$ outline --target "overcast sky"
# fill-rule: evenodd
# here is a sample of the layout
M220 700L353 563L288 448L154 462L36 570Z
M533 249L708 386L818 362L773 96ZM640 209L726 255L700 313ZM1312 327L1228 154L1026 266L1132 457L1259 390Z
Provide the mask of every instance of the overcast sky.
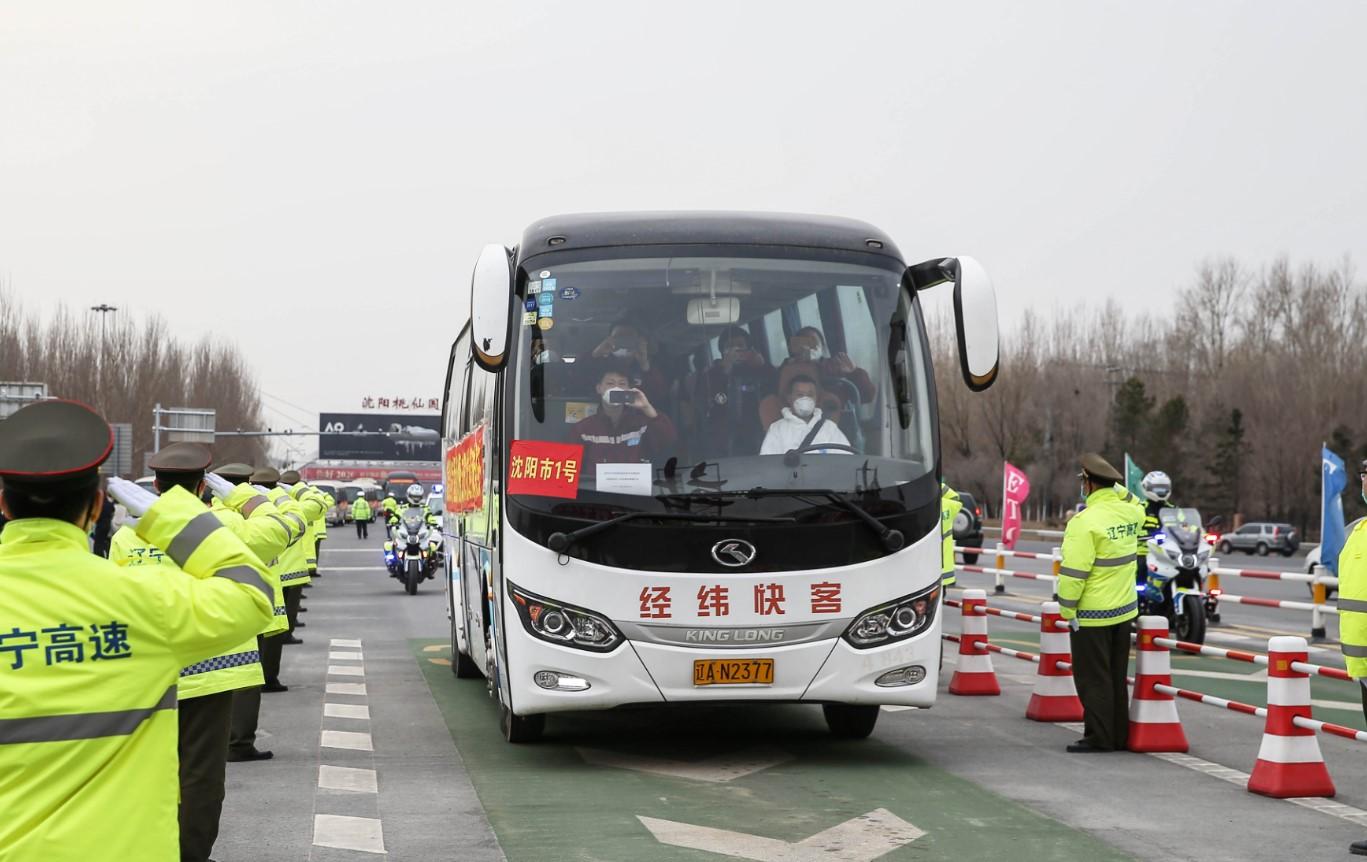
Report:
M448 344L467 313L470 270L484 242L514 243L527 223L556 212L628 209L750 209L827 213L867 219L890 233L910 258L972 253L994 276L1007 326L1027 309L1116 300L1163 307L1205 256L1367 261L1367 4L1352 2L938 2L504 3L10 2L0 6L0 277L29 306L114 304L127 313L159 312L187 336L211 333L240 344L255 364L273 423L305 427L317 411L353 409L364 395L440 395ZM424 368L417 386L401 366L359 362L362 341L379 333Z

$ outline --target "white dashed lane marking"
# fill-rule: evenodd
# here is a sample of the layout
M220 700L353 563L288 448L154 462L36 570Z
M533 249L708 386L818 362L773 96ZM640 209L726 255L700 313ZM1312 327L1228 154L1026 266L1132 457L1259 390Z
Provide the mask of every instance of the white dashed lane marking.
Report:
M363 697L367 695L366 685L363 683L339 683L329 682L326 686L326 694L361 696Z
M385 853L381 823L379 819L372 818L319 814L315 814L313 845L319 846L380 854Z
M376 770L334 766L323 764L319 768L318 786L323 789L363 793L378 793Z
M355 639L348 639L332 638L330 641L330 648L347 648L360 650L362 646L362 641Z
M331 661L363 661L363 653L356 651L330 651L327 658Z
M329 665L327 673L331 676L349 676L364 677L364 668L360 666L334 665Z
M365 720L370 720L368 705L333 703L324 703L324 717Z
M321 733L320 743L322 747L365 751L373 751L373 742L370 734L363 732L343 731L324 729Z

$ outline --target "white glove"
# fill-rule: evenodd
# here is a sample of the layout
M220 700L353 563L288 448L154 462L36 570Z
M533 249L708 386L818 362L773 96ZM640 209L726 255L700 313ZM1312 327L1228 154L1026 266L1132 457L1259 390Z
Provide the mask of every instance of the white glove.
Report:
M1068 620L1069 628L1070 632L1077 632L1079 629L1079 625L1078 621L1076 617Z
M215 498L225 501L235 488L234 484L215 473L211 472L205 474L205 483Z
M263 486L255 483L252 487L260 493L264 495L269 495L269 490Z
M141 518L157 500L157 495L145 489L130 481L117 477L111 477L107 483L107 489L110 496L118 503L124 506L130 515L137 518Z
M283 489L287 493L292 493L293 489L295 486L291 484L282 483L278 483L276 487Z

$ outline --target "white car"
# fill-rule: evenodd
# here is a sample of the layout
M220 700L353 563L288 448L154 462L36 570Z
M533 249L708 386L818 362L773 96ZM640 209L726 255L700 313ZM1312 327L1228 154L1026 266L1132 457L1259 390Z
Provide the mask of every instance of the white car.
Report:
M1307 553L1305 565L1305 572L1312 575L1316 573L1320 563L1321 549L1318 545ZM1345 537L1353 532L1356 527L1363 519L1359 518L1345 526ZM1332 599L1336 593L1336 588L1332 586L1327 586L1326 593L1326 599ZM1313 584L1307 584L1308 588L1313 592Z

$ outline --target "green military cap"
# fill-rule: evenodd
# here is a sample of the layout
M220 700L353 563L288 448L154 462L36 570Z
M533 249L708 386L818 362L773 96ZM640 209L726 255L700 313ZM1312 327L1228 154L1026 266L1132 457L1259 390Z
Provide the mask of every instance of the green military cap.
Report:
M1094 453L1086 453L1080 460L1081 471L1079 476L1083 478L1089 478L1094 480L1118 483L1124 482L1124 477L1107 461L1101 455Z
M272 484L280 482L280 474L275 468L268 466L256 468L250 477L250 481L255 483Z
M212 471L226 480L237 483L249 482L254 471L253 466L237 462L217 466Z
M0 424L0 477L19 483L44 483L73 479L87 473L93 476L98 467L111 455L114 441L113 432L109 424L91 408L73 401L49 400L26 405Z
M297 470L286 470L280 474L279 481L285 484L291 484L291 485L300 483L301 477Z
M203 471L209 466L212 457L208 448L200 444L189 442L179 442L170 445L160 450L148 459L147 466L155 472L168 472L189 473Z

